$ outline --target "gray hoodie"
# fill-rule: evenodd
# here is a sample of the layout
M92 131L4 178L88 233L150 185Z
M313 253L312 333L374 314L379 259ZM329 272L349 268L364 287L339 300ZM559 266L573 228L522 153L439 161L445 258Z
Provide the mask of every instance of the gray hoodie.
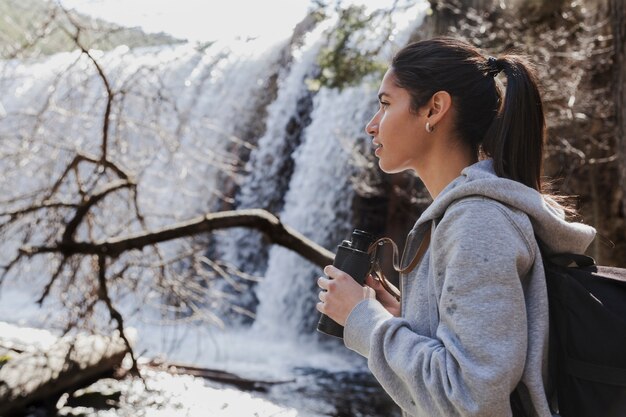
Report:
M517 182L497 177L489 159L465 168L461 175L446 187L421 216L408 235L405 264L412 258L429 224L433 224L430 246L418 267L401 278L402 316L394 317L376 300L368 299L358 303L348 316L344 332L345 346L367 357L369 368L386 391L403 410L403 415L436 417L471 416L511 416L510 394L517 387L525 406L534 416L551 416L547 396L548 307L544 270L535 236L542 240L549 251L583 253L595 236L595 229L584 224L566 222L562 211L552 205L538 192Z

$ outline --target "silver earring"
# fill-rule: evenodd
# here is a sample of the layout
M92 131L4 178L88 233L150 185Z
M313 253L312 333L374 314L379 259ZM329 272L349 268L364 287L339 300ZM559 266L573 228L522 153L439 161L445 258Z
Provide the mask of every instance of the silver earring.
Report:
M428 133L432 133L434 131L434 127L429 124L431 123L427 122L426 121L425 128Z

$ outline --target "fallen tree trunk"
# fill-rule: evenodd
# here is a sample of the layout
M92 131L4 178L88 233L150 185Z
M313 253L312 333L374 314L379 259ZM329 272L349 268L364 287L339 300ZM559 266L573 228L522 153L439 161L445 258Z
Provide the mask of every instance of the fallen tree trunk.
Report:
M11 357L0 369L0 416L7 416L18 412L31 404L58 396L65 392L73 390L90 384L105 374L120 366L123 359L127 352L127 347L120 336L78 335L79 336L61 338L48 349L21 353Z

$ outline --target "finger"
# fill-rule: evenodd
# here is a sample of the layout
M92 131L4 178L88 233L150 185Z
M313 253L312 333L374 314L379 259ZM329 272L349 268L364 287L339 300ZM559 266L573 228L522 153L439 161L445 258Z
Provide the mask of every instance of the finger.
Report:
M324 308L324 303L322 302L318 302L316 305L316 309L320 312L324 314L325 313Z
M375 289L379 288L381 286L380 281L371 274L366 277L365 284Z
M345 276L349 276L348 274L332 265L329 265L324 268L324 273L331 278L337 279L338 278L342 278Z
M327 294L327 291L325 290L323 290L319 292L319 296L318 296L321 302L325 302Z
M329 279L324 277L319 277L317 281L318 286L323 289L327 290L328 289Z

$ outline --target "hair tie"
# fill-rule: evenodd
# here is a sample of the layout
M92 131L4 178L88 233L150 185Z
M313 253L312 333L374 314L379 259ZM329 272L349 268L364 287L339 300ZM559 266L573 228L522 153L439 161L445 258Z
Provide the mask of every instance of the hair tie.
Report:
M502 61L500 61L496 58L490 55L487 59L487 73L493 77L496 77L503 69Z

